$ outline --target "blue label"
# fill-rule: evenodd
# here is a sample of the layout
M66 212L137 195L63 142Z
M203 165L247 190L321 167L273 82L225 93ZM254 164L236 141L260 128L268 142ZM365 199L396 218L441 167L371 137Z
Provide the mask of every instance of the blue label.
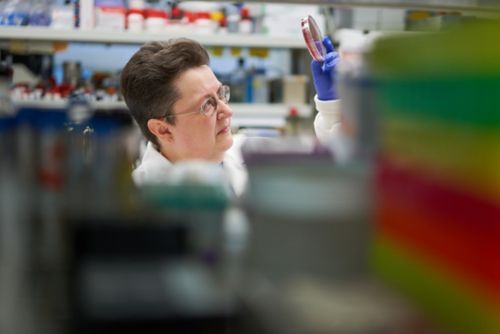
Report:
M10 13L5 13L0 16L0 25L15 26L20 26L27 25L29 20L29 16L27 12L14 12Z

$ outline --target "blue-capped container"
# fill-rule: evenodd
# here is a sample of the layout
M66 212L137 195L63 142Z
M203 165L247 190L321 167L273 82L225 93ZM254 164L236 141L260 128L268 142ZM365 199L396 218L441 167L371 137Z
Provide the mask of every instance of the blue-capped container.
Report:
M52 10L52 0L37 0L33 1L29 15L29 26L50 26L51 22Z
M26 0L8 0L0 10L0 25L9 26L23 26L28 25L29 21L30 5L30 1Z
M79 93L74 93L68 98L67 109L67 114L68 120L72 126L86 125L92 117L94 111L90 103L89 99L84 93L78 92Z

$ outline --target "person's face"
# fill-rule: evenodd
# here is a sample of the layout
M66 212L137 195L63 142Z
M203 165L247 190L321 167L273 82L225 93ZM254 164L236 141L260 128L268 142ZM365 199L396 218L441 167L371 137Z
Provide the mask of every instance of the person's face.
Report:
M173 161L192 159L199 159L215 161L222 161L224 153L232 146L233 141L230 124L232 112L228 105L217 97L218 91L222 85L207 65L190 69L183 73L176 81L176 86L181 96L173 106L173 114L188 114L176 116L175 126L170 126L171 140L165 148L168 153L168 158ZM218 102L216 110L210 117L197 112L204 103L211 98Z

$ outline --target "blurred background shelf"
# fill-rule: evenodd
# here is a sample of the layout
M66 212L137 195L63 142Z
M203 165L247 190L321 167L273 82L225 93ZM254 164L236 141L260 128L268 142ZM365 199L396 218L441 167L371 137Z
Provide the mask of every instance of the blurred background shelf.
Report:
M206 46L254 47L271 48L288 48L305 49L305 45L301 36L270 36L259 34L242 34L238 33L224 34L213 34L197 33L190 30L180 29L160 33L134 32L114 32L94 30L90 31L72 30L55 29L43 27L26 27L0 27L0 40L6 41L28 41L51 42L105 43L120 44L141 44L149 41L162 40L183 37L196 40Z
M493 0L311 0L307 1L301 0L275 0L271 1L259 0L251 0L245 2L265 2L295 4L308 4L327 5L335 7L351 8L360 7L383 8L411 9L432 10L446 10L463 11L486 12L494 11L500 13L500 2Z
M284 126L286 122L286 118L290 113L290 109L295 109L299 117L304 118L308 118L312 116L312 109L310 105L306 104L263 103L231 103L230 106L234 113L231 124L233 128L248 127L271 127L280 128ZM57 101L25 101L19 100L14 103L20 107L34 107L44 109L60 109L64 111L68 101L61 100ZM90 104L94 110L124 113L128 115L128 109L123 101L98 101Z

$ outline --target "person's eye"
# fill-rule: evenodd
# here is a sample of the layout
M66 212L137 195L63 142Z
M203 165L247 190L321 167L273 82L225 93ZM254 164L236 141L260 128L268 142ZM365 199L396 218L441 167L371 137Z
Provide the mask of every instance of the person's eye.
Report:
M201 110L203 114L209 116L215 111L216 107L216 103L215 103L213 98L208 98L202 105Z
M227 86L221 86L218 92L218 98L224 102L225 103L227 103L229 100L229 90Z

